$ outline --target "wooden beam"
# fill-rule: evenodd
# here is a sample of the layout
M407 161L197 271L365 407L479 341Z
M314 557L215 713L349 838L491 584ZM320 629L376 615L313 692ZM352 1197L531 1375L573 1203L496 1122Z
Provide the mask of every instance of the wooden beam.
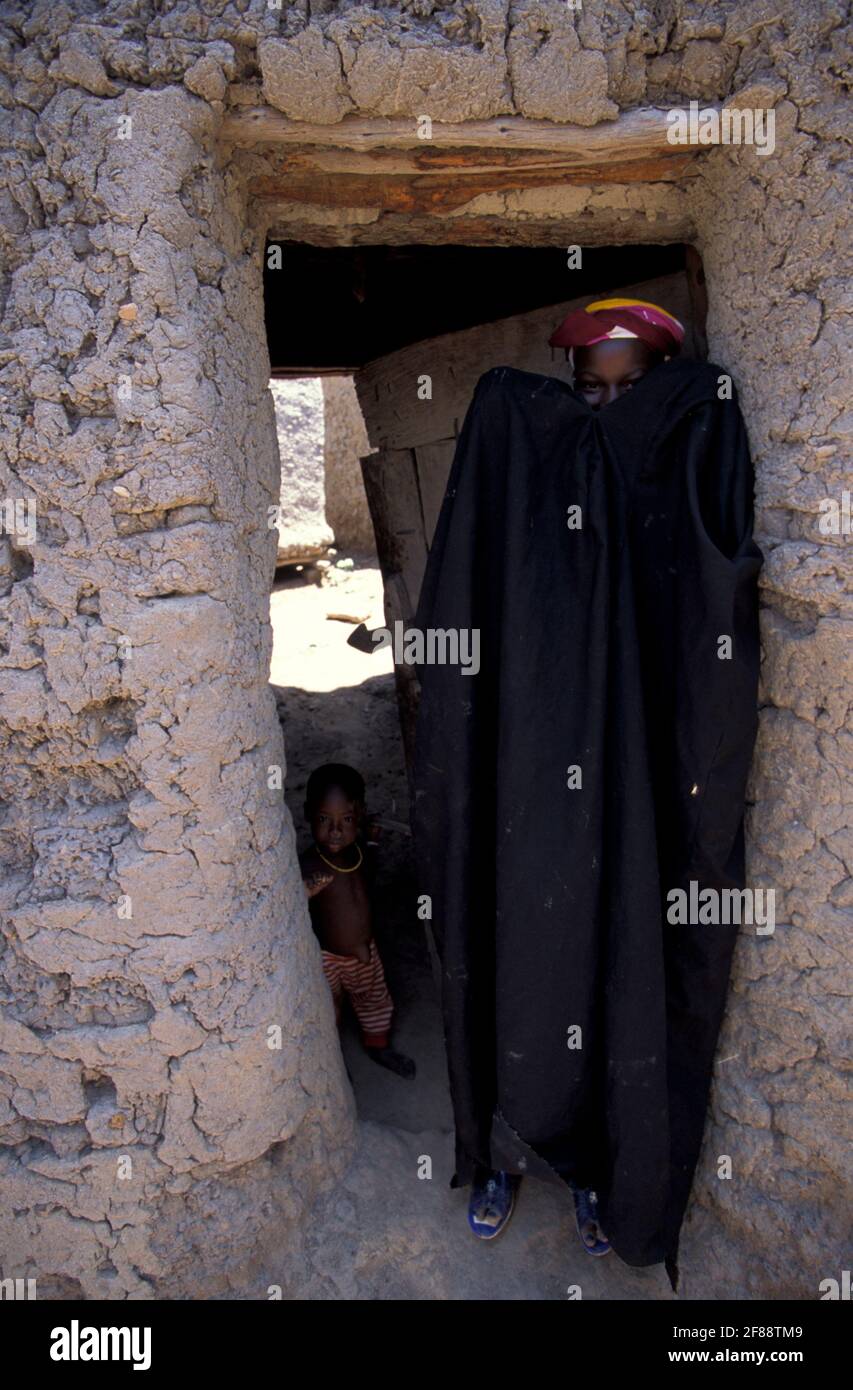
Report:
M355 151L345 148L310 147L305 148L279 147L264 150L263 159L275 174L356 174L368 177L405 175L416 176L456 173L467 174L523 169L579 169L608 162L557 151L455 148ZM691 158L697 151L694 147L671 147L642 159L637 157L613 162L644 164L650 159L663 160Z
M220 140L235 146L256 148L267 146L324 147L366 151L396 149L422 149L535 150L554 153L588 163L599 163L612 160L621 163L658 154L673 154L679 147L668 141L668 111L651 107L628 112L611 121L589 127L509 116L489 120L452 123L433 121L430 140L419 138L416 119L347 117L332 125L295 121L267 107L240 110L224 117L220 130ZM691 147L697 153L710 147Z
M577 214L550 215L546 220L531 217L518 221L495 209L495 213L442 216L406 213L362 214L364 221L354 220L346 226L347 247L399 247L404 245L485 247L490 246L531 248L575 243L579 239ZM598 247L695 241L698 228L685 207L652 223L642 209L629 210L601 209L583 223L583 245ZM267 233L272 240L303 240L321 248L341 246L340 227L336 222L319 219L316 209L303 220L298 214L303 205L271 200L263 204Z
M331 207L370 208L390 212L443 212L460 207L482 194L546 186L675 181L689 173L693 155L663 158L567 167L554 165L544 169L523 169L497 172L405 177L376 176L338 173L309 175L284 173L258 177L249 181L250 194L260 199Z

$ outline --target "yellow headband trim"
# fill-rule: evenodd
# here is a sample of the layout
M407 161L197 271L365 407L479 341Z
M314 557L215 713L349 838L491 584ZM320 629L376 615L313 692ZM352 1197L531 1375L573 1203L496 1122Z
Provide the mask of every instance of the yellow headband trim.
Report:
M675 316L671 314L660 306L651 302L627 298L614 298L597 301L584 307L584 312L593 313L599 310L627 307L648 307L663 315L680 327L682 326Z

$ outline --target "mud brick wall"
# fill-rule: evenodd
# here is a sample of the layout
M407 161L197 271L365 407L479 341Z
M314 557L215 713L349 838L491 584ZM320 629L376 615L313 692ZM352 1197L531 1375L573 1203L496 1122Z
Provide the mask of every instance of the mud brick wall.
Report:
M269 389L273 399L280 468L280 501L276 521L278 534L277 564L294 563L324 556L335 538L326 518L324 396L321 382L316 379L297 378L293 380L270 380Z
M265 520L279 499L279 475L256 246L239 199L212 154L213 112L181 86L135 90L118 100L101 99L78 87L62 87L40 112L24 107L11 116L16 143L7 205L16 218L5 307L3 361L4 491L37 502L38 536L2 603L3 824L0 1068L0 1243L4 1267L35 1274L43 1297L53 1285L97 1297L250 1288L252 1251L271 1231L287 1249L287 1233L346 1147L350 1102L279 783L267 770L285 764L270 686L269 594L277 537ZM118 114L132 117L131 139L116 138Z
M347 1160L354 1119L296 869L291 825L267 769L284 761L267 675L270 641L267 601L276 537L263 523L279 492L261 298L263 232L343 244L362 240L564 245L686 240L698 246L709 278L709 355L735 375L755 452L764 578L762 718L750 809L750 879L778 891L776 935L741 940L682 1262L686 1296L810 1298L843 1267L849 1173L843 1114L850 888L850 537L819 531L820 504L845 484L844 223L844 7L835 0L652 0L643 6L588 0L575 12L555 0L379 4L123 0L7 1L0 7L2 495L37 505L37 541L2 537L0 993L0 1243L4 1276L38 1276L40 1294L137 1297L247 1290L272 1261L286 1290L298 1289L306 1258L302 1235L311 1198ZM594 127L636 107L718 101L733 94L742 106L775 108L776 152L714 148L682 182L556 185L480 194L446 214L298 204L255 208L244 181L266 165L263 152L229 150L218 137L227 113L266 104L294 119L335 124L349 113L462 122L509 114ZM733 1179L716 1178L717 1155L733 1156Z

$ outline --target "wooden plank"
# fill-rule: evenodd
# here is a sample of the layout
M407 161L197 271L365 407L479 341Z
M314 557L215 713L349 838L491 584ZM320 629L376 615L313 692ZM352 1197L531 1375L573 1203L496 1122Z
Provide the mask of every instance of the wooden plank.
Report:
M420 693L420 687L416 668L412 665L394 662L395 684L405 761L409 774L413 765L417 711ZM405 628L411 626L418 593L411 593L401 574L390 574L384 584L385 620L389 629L394 632L396 622L401 621Z
M589 161L641 159L678 148L667 139L671 128L668 111L682 108L643 108L622 114L616 119L589 127L509 116L455 123L433 121L430 140L420 138L418 122L412 118L368 118L352 114L333 124L318 124L293 120L267 107L246 109L225 116L220 127L220 140L233 146L250 147L291 145L298 147L321 146L368 150L379 148L467 148L559 151ZM710 147L699 146L696 153Z
M412 624L423 577L427 552L419 488L414 456L411 450L377 451L361 459L362 474L376 537L377 550L383 577L385 621L387 627L394 633L396 622L402 622L404 629ZM414 666L394 662L395 684L406 765L410 775L413 757L419 685Z
M567 245L579 241L587 247L689 242L696 239L699 232L686 203L681 202L677 210L667 214L663 228L649 220L648 212L641 208L596 210L595 217L579 223L577 211L556 216L542 214L519 221L508 220L505 212L473 213L465 211L442 216L389 212L380 215L371 210L355 210L346 228L348 246L482 246L521 247ZM310 207L270 199L264 203L264 217L270 240L305 240L318 247L336 247L341 245L341 226L333 218L323 222ZM579 224L584 230L579 238Z
M554 150L533 150L432 147L432 142L422 141L421 148L353 150L347 148L311 146L304 148L289 146L268 148L263 155L273 175L300 176L310 174L357 174L373 176L444 174L452 173L464 176L474 173L497 172L520 169L557 170L585 167L596 162L588 156ZM657 159L691 152L674 145L670 151L645 155L641 158L627 157L617 163L643 164L647 159Z
M673 154L640 161L555 166L544 169L518 169L460 174L396 176L344 173L300 173L278 172L249 179L249 192L256 198L340 208L372 208L390 212L442 212L455 209L484 194L558 185L584 185L643 182L674 182L699 169L691 169L696 151L685 154Z
M413 616L426 562L427 549L416 467L412 450L379 450L361 459L361 464L366 493L377 542L377 552L385 583L393 575L400 576L408 596L408 611L400 614L406 621Z
M427 547L431 546L436 523L446 489L448 477L455 453L456 437L418 445L415 451L417 471L423 515L425 539Z

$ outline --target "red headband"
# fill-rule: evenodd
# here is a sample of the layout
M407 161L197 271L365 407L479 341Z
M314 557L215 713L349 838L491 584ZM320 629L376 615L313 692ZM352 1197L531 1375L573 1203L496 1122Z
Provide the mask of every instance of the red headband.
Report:
M630 308L603 309L590 313L585 310L571 312L549 339L549 344L553 347L578 348L602 340L602 329L623 328L657 352L672 356L680 352L680 344L674 332L666 327L650 323L630 309Z

